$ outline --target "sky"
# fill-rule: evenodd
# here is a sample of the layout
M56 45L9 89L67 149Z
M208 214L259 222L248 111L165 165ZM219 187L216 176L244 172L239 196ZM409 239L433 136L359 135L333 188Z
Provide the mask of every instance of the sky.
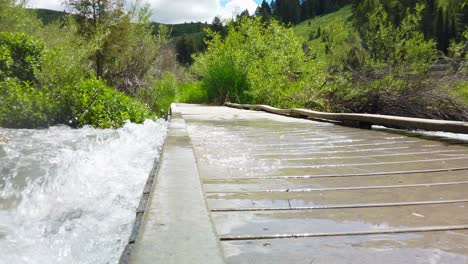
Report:
M153 12L153 20L159 22L171 24L187 22L211 22L216 15L220 16L225 19L231 18L242 11L248 9L250 14L254 13L257 7L263 0L143 0L150 4ZM66 8L62 4L63 0L29 0L28 6L34 8L42 8L62 11Z

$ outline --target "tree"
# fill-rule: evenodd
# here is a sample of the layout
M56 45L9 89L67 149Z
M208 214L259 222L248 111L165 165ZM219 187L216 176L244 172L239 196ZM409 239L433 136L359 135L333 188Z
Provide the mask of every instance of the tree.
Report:
M247 17L247 18L250 17L250 13L249 13L248 9L245 9L245 10L241 12L241 13L237 15L236 19L239 20L242 18Z
M185 35L183 35L176 43L177 60L182 64L185 65L191 65L193 62L192 54L195 52L195 48L193 40Z
M225 37L227 33L226 30L225 26L224 26L222 21L220 17L218 16L216 16L213 21L211 25L211 30L218 33L223 37Z
M207 52L196 57L193 69L198 74L203 77L203 87L208 91L208 98L214 102L223 103L228 99L232 102L257 103L280 105L292 101L291 94L292 93L311 83L305 78L315 78L316 74L308 71L315 68L306 66L307 58L302 48L302 39L296 36L293 29L284 27L274 20L266 25L262 22L260 17L254 18L242 18L238 21L228 23L228 34L224 41L218 33L212 31L207 34L212 37L208 42ZM304 105L298 99L295 104ZM298 75L297 72L303 72L303 75Z
M453 38L459 40L468 22L468 7L463 7L464 1L462 0L438 0L437 3L434 22L435 26L434 28L435 36L437 40L438 44L438 49L447 52L450 42Z
M135 94L136 90L147 84L147 78L155 64L160 47L165 42L167 31L164 26L159 26L157 32L150 22L151 13L148 4L141 6L138 0L128 11L124 9L124 4L123 0L69 0L68 4L71 9L78 13L77 20L80 26L81 33L86 37L88 41L95 41L99 47L93 56L96 77L106 80L108 84L114 86L120 90L126 92L131 95Z
M111 27L122 29L123 24L122 24L125 14L123 0L67 0L66 3L73 13L77 13L76 19L81 28L81 33L85 35L90 40L96 40L105 44L94 54L96 75L98 78L102 78L104 74L104 63L105 57L109 51L110 47L105 45L111 33L113 33Z
M264 0L263 1L260 6L258 6L255 12L255 16L259 16L262 17L262 21L265 22L270 20L272 16L272 11L270 5Z
M42 26L42 22L38 19L34 13L32 13L25 8L24 3L26 1L8 0L0 0L0 32L24 32L32 35Z
M353 16L356 28L362 33L362 27L368 23L368 14L372 12L378 5L382 5L389 18L393 25L399 26L405 18L417 5L423 4L425 8L422 15L421 28L424 34L427 39L435 39L439 50L446 52L449 46L450 41L454 39L458 41L462 38L462 34L468 24L468 9L464 4L464 0L406 0L402 1L394 0L353 0Z
M273 14L282 22L286 24L293 23L291 24L296 24L300 22L300 16L301 14L299 0L277 0L274 4Z

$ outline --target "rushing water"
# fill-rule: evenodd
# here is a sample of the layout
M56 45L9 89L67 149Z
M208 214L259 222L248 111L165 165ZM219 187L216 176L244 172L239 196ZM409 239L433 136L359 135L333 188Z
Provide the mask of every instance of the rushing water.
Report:
M123 128L114 130L100 130L91 128L73 129L63 126L40 130L30 130L0 129L0 263L117 263L132 228L136 209L147 177L152 168L154 160L158 155L166 134L166 123L162 121L147 121L141 125L127 123Z

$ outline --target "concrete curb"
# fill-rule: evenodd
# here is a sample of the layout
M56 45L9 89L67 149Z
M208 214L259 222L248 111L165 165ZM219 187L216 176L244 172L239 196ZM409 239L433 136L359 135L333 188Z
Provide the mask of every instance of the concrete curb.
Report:
M224 256L217 236L212 223L210 213L207 207L198 172L198 168L191 140L187 133L185 120L181 116L174 104L171 108L172 112L172 117L168 130L168 135L165 141L154 183L153 189L149 195L145 211L141 221L141 226L133 244L129 244L131 254L125 255L127 263L225 263Z

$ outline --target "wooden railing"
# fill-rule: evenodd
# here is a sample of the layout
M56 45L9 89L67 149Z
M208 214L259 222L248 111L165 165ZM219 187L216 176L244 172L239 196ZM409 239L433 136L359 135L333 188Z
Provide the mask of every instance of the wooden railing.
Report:
M363 128L369 128L373 125L379 125L392 128L405 129L417 129L431 131L438 131L468 134L468 122L452 121L415 118L396 116L385 115L367 114L343 113L330 113L314 111L306 109L300 109L296 108L292 109L280 109L265 105L236 104L234 103L225 103L225 106L241 109L255 110L259 111L259 110L271 113L288 116L302 118L307 118L315 120L333 122Z

